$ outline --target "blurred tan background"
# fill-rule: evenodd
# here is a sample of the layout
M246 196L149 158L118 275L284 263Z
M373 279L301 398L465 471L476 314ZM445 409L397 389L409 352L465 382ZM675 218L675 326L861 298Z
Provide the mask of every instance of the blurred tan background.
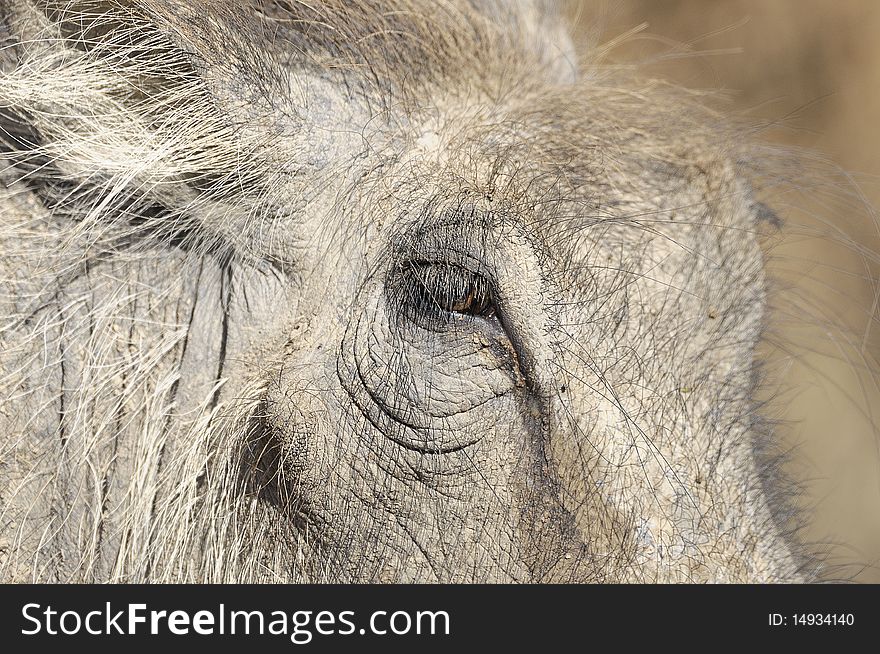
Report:
M571 0L569 6L581 48L612 45L607 61L616 65L638 64L642 75L670 79L687 87L721 91L722 107L761 130L761 138L797 150L809 173L796 180L795 191L776 191L762 199L778 210L785 223L782 240L768 242L767 253L774 307L768 341L763 351L768 364L768 418L781 421L776 431L782 444L792 452L789 474L806 485L800 501L808 521L804 533L828 558L824 578L880 582L880 365L880 311L880 223L871 209L880 205L880 1L866 0Z

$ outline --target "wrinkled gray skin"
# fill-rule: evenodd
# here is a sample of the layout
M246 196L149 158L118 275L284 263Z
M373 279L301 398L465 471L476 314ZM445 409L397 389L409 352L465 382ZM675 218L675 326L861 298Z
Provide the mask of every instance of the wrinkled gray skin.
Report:
M777 581L803 578L783 532L786 521L753 397L758 377L753 354L764 319L764 276L757 234L766 211L751 196L747 147L686 95L576 61L566 32L551 8L524 2L242 2L0 0L0 76L2 346L0 350L0 569L6 581Z

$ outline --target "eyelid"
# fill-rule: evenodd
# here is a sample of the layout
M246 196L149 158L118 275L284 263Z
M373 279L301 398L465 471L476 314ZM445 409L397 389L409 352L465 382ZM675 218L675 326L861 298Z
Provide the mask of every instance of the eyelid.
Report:
M401 285L418 285L421 295L427 295L430 300L429 305L444 313L452 313L487 320L496 320L495 298L496 294L493 282L484 275L453 263L442 261L412 260L404 263L401 267L400 275L413 274L411 281L400 280ZM413 290L400 289L404 292L400 300L412 302Z
M551 331L546 299L551 287L542 272L542 256L546 256L541 241L530 236L523 224L503 219L502 214L465 210L466 206L459 209L438 214L430 212L420 214L392 240L392 251L397 261L418 260L457 266L468 271L480 271L484 278L491 281L496 314L492 319L480 321L485 327L494 326L509 342L527 386L539 394L553 385L553 348L548 345Z

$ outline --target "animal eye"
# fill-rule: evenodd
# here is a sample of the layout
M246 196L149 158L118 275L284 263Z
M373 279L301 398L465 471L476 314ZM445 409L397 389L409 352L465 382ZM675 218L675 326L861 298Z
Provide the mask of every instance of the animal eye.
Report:
M404 295L403 299L410 312L415 312L425 317L446 322L470 318L491 321L497 320L497 313L493 297L492 285L484 276L460 266L445 263L422 261L409 261L400 268L400 285Z

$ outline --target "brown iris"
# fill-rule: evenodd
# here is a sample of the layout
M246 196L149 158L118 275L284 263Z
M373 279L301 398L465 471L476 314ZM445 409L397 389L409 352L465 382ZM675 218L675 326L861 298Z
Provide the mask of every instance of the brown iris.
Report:
M461 266L445 263L418 261L410 261L406 266L410 283L411 300L422 310L435 314L456 314L490 319L496 315L490 284L485 277Z
M476 288L472 287L468 291L466 296L455 301L450 308L452 312L484 317L489 317L494 316L495 310L490 297L486 294L480 293Z

